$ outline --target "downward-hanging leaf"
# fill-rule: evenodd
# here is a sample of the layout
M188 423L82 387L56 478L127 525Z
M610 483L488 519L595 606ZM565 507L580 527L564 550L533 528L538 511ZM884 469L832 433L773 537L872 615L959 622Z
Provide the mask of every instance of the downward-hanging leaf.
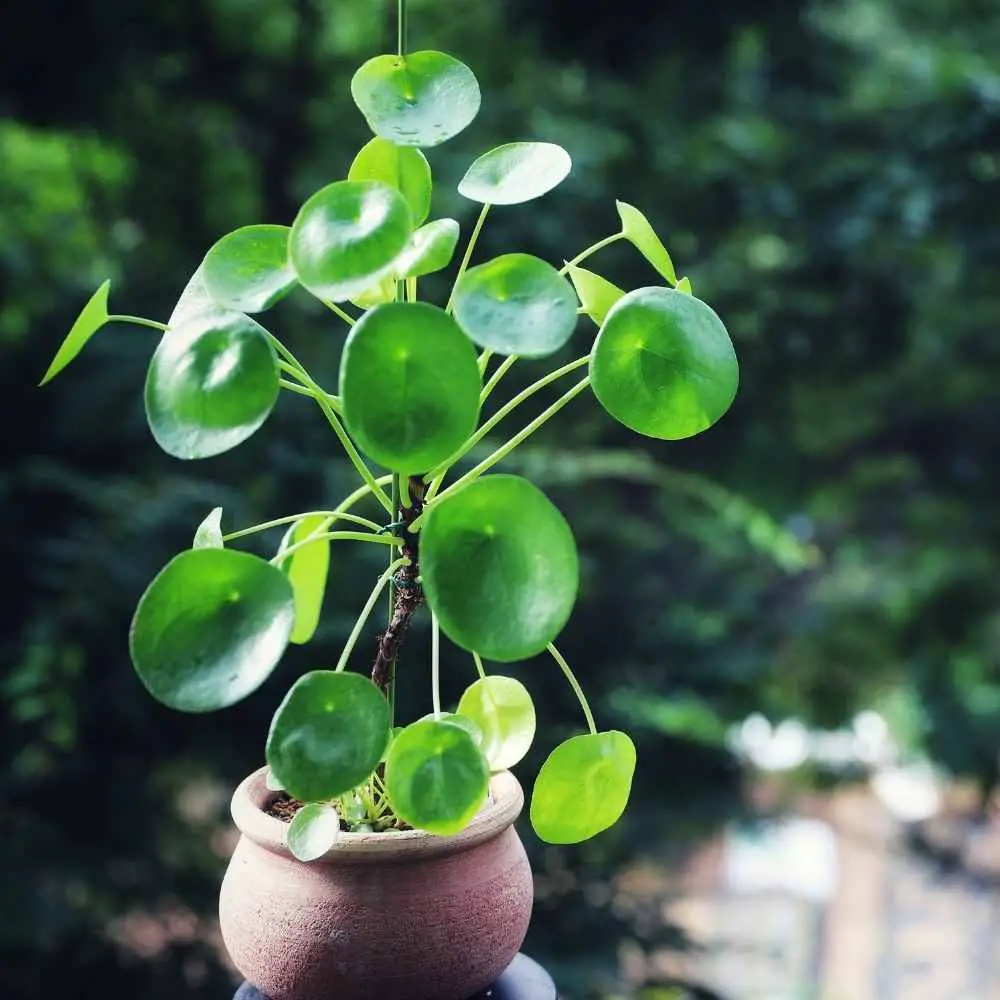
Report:
M625 295L625 291L596 273L575 265L569 264L568 273L576 291L584 311L599 327L614 304Z
M499 205L508 205L526 202L542 196L560 184L570 172L572 164L568 151L555 144L546 142L514 142L497 147L480 156L470 167L459 184L459 193L473 201Z
M74 360L89 340L109 319L107 304L111 281L108 279L101 284L88 301L81 311L68 334L61 345L39 384L41 386L45 385Z
M417 51L404 56L384 55L374 57L361 66L352 79L351 90L354 101L376 135L402 146L436 146L457 134L469 125L478 112L481 100L479 85L472 71L459 60L438 51Z
M571 530L559 510L532 483L513 475L486 476L427 508L420 534L421 573L426 596L446 635L463 648L500 662L525 659L542 651L558 635L569 616L576 597L579 572L577 552Z
M206 517L197 528L193 541L193 549L210 548L220 549L224 547L224 543L221 528L221 518L223 511L223 507L215 507Z
M251 225L236 230L222 237L206 254L201 269L206 290L217 305L236 312L255 313L268 309L288 293L296 285L296 276L288 258L289 227L276 225Z
M556 747L544 763L535 782L530 807L530 819L536 834L546 843L561 844L579 843L592 837L613 825L622 814L627 804L636 762L635 746L627 735L617 730L573 737Z
M367 779L378 764L389 738L390 724L389 704L381 691L368 678L352 673L317 670L305 674L296 681L274 715L266 745L266 761L275 776L289 793L303 802L328 801L351 790Z
M660 286L628 292L610 311L597 335L590 362L591 383L598 400L615 419L641 434L665 440L688 438L710 427L726 412L736 395L739 373L734 348L725 327L710 306L690 295Z
M304 544L279 563L292 585L295 607L295 623L290 639L293 644L306 644L315 633L320 617L328 572L330 543L327 538ZM279 554L294 545L305 542L311 535L324 529L326 518L322 515L313 515L304 518L292 526L286 534L279 549Z
M408 244L412 228L411 214L406 199L399 191L381 182L348 180L334 183L320 190L305 202L294 221L289 238L290 259L301 283L316 296L336 302L345 301L367 291L382 278L390 275L395 260Z
M260 325L240 313L210 310L171 328L163 336L150 363L145 388L145 401L148 424L158 445L169 454L182 459L206 458L226 451L248 438L264 423L278 397L279 379L276 356Z
M345 423L361 449L374 460L395 471L407 474L422 473L450 456L474 430L478 415L481 382L475 350L452 318L439 308L425 303L391 303L373 308L356 323L347 339L341 361L340 388Z
M340 817L335 807L326 803L308 803L297 811L288 827L286 835L289 850L299 861L310 862L317 859L327 852L337 841L341 832Z
M530 747L534 736L536 721L534 705L526 688L516 679L499 675L490 675L477 681L464 692L458 704L458 713L476 723L482 734L482 748L489 762L491 771L499 771L512 767L522 759Z
M535 358L549 355L563 346L573 333L577 321L576 308L577 302L571 284L546 262L529 254L516 253L504 255L467 271L458 282L454 299L454 316L469 338L479 346L500 354Z
M616 204L623 228L624 235L671 285L677 284L675 269L669 254L643 213L630 204L619 201Z
M400 191L409 205L414 226L420 226L429 214L432 192L432 177L430 165L420 149L409 146L402 146L377 136L366 144L356 156L348 172L348 181L379 181Z
M151 583L137 605L130 632L130 652L137 673L151 694L169 707L188 712L206 712L230 706L253 692L270 674L287 645L294 618L293 592L284 575L269 563L251 554L227 549L205 548L188 550L173 558Z
M387 755L385 769L385 785L393 810L400 819L414 827L441 835L458 833L474 817L486 798L489 773L485 757L470 734L461 724L442 718L421 720L407 727L394 738Z

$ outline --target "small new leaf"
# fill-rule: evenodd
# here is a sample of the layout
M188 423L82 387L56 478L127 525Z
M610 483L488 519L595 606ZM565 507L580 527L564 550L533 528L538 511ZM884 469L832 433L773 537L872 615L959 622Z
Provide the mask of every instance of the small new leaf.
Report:
M109 278L98 288L83 308L57 352L38 386L42 386L50 381L70 363L74 360L89 340L108 320L107 302L111 282Z
M287 831L288 848L299 861L308 862L315 860L323 855L334 845L340 834L340 818L335 808L327 803L311 803L302 807L294 816Z
M676 290L693 296L693 290L691 282L688 277L682 277L677 283Z
M668 252L643 213L633 206L617 200L616 205L622 224L624 236L635 246L656 270L662 276L672 285L676 285L677 281L675 269Z
M224 545L221 528L222 507L215 507L206 517L197 528L194 538L192 548L196 549L209 548L222 549Z
M597 325L601 325L613 305L625 295L625 291L594 272L569 263L568 273L584 311Z

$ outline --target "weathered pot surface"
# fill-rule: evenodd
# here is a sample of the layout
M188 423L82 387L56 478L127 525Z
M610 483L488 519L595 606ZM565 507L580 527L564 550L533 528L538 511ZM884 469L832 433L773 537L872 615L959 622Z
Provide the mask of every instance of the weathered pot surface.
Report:
M491 779L492 800L459 835L441 837L418 831L379 833L343 833L335 846L317 861L305 864L291 856L286 843L287 824L262 810L275 794L266 788L264 767L244 780L233 795L232 812L241 836L223 882L220 897L220 929L236 968L272 1000L463 1000L490 984L514 959L526 935L533 898L532 876L526 853L512 824L523 807L523 793L517 780L507 771Z

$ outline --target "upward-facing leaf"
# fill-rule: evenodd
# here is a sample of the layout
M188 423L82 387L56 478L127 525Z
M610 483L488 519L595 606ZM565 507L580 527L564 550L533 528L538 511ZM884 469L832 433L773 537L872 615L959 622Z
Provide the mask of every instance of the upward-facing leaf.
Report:
M166 331L150 363L145 390L146 416L155 440L167 453L182 459L206 458L231 449L253 434L268 417L279 392L277 360L261 327L243 314L225 311L207 311Z
M296 283L296 275L288 260L289 227L276 225L251 225L236 230L224 236L211 247L203 261L202 272L206 289L214 301L222 308L245 313L256 313L268 309L288 293Z
M269 676L287 645L294 618L292 589L283 574L267 562L250 554L229 549L205 548L185 551L170 561L151 583L140 600L133 619L130 634L130 652L135 669L151 694L169 707L188 712L205 712L227 707L249 695Z
M571 171L571 159L566 150L556 144L545 142L514 142L497 147L480 156L470 167L458 187L459 193L473 201L502 205L522 203L542 196L562 182Z
M408 146L402 146L383 138L376 136L361 149L353 161L348 174L348 180L381 182L400 191L409 205L414 226L422 225L429 213L432 191L432 178L430 165L421 150Z
M39 384L45 385L74 360L89 340L108 321L107 303L111 280L104 281L84 306L56 354Z
M225 547L221 529L221 519L223 511L223 507L216 507L208 514L198 527L195 534L192 547L196 549L207 548L213 548L220 549Z
M292 586L295 600L295 624L289 641L296 644L305 644L313 637L319 621L328 573L330 541L324 538L307 543L296 549L280 563ZM299 521L288 530L279 550L279 554L293 545L304 542L314 533L320 533L326 519L321 515L312 515Z
M676 285L677 281L674 266L668 252L643 213L630 204L619 201L616 204L623 228L624 235L671 285Z
M355 103L376 135L403 146L435 146L457 134L470 124L478 112L481 98L478 82L470 69L457 59L438 51L418 51L405 56L385 55L374 57L361 66L352 79L351 90Z

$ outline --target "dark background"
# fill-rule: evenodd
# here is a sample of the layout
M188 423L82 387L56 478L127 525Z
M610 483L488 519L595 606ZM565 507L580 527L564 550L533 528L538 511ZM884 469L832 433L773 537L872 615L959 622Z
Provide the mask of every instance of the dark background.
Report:
M739 771L721 744L724 728L752 711L832 729L864 706L882 709L906 746L991 789L1000 719L997 382L1000 375L1000 20L991 0L714 0L682 4L548 0L411 0L411 47L449 50L476 70L486 97L480 118L458 138L429 154L438 184L433 212L472 224L476 209L453 192L469 161L497 142L534 137L563 143L575 160L572 178L539 203L492 212L477 258L519 248L559 262L617 228L615 197L643 208L700 294L724 317L742 362L741 392L726 419L705 435L677 445L637 439L586 395L507 464L537 479L571 521L583 554L584 592L561 642L605 725L629 728L640 746L635 795L625 822L581 848L547 851L523 830L543 886L528 944L578 996L612 989L620 942L671 931L639 929L598 891L631 858L668 852L739 808ZM332 438L307 401L287 397L263 431L234 453L185 465L157 452L144 424L140 388L156 334L134 327L112 326L50 388L34 388L79 307L105 277L112 277L112 310L164 319L205 250L224 232L252 222L289 222L305 196L344 174L367 134L347 87L358 63L394 45L391 5L370 0L33 0L0 10L0 554L4 615L0 639L0 966L7 997L67 996L89 980L113 995L225 997L231 980L218 961L209 921L226 853L228 789L260 762L269 716L298 670L331 664L382 558L352 551L335 562L322 631L247 702L211 718L176 716L147 699L127 660L126 626L140 592L213 506L223 505L228 528L330 503L354 485ZM582 726L574 700L549 661L518 666L544 712L534 757L518 769L526 788L548 748ZM344 329L299 299L276 310L274 328L330 383ZM415 627L402 668L403 697L414 713L426 711L426 622ZM656 282L654 272L628 247L614 247L591 265L626 288ZM446 697L455 697L472 677L466 661L450 657ZM580 353L594 330L585 320L560 363ZM525 385L545 368L518 364L509 386Z

